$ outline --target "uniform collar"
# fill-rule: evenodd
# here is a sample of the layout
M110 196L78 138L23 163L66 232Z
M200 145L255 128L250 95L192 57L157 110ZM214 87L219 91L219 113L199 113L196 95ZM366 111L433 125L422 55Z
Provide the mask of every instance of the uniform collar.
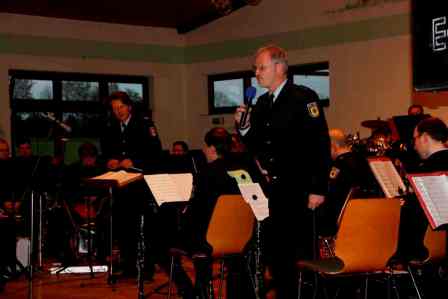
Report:
M273 99L274 104L278 96L287 82L287 79L285 79L275 90L273 93L274 98Z

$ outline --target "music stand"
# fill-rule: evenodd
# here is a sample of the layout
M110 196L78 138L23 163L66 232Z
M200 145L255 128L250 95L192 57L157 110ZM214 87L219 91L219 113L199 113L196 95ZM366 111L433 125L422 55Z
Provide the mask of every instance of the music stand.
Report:
M84 185L94 188L107 189L109 196L109 238L110 254L108 270L108 276L107 280L108 284L113 284L117 281L113 273L113 231L113 217L114 195L114 190L124 187L135 181L143 178L142 174L131 173L119 171L120 172L108 172L102 175L84 180Z
M109 201L109 247L110 253L108 269L107 284L113 284L117 281L113 273L113 218L113 214L114 190L119 187L118 181L114 180L98 179L94 179L90 178L83 181L84 185L93 188L104 189L108 189Z

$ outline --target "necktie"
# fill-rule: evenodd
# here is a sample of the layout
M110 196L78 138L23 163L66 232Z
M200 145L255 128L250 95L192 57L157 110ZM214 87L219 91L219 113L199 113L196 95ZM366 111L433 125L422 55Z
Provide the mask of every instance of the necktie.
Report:
M125 123L121 123L121 131L124 132L125 131L127 126L126 125Z
M274 101L274 94L270 94L269 97L269 102L268 100L269 106L269 108L272 109Z

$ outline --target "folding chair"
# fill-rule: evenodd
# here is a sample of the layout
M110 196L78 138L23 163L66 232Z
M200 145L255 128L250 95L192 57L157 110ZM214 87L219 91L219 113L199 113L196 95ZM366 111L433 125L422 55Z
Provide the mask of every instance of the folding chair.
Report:
M253 213L250 207L244 200L241 195L222 195L217 200L208 228L206 238L207 242L211 245L212 249L211 257L213 261L219 261L220 265L220 269L218 293L218 298L222 298L223 294L222 289L223 289L224 273L225 259L229 257L242 255L245 247L250 240L253 232L255 220ZM174 255L171 258L171 267L168 297L170 299L173 276L172 272L174 260Z
M447 249L447 231L434 231L429 225L425 234L424 245L428 249L429 255L428 259L423 262L416 262L410 261L407 266L407 272L411 278L412 284L417 296L417 298L422 299L423 297L421 288L418 286L415 275L417 271L417 273L423 273L423 268L427 266L434 266L434 269L439 265L442 260L446 259Z
M323 278L361 275L365 276L364 298L367 298L368 290L368 279L371 274L376 274L385 270L389 259L395 251L397 245L400 214L400 203L399 199L370 198L368 199L349 199L346 204L341 214L339 228L335 239L334 256L319 260L300 260L296 263L299 268L299 299L301 298L302 288L302 275L304 270L310 270L318 274ZM318 294L315 288L314 297Z

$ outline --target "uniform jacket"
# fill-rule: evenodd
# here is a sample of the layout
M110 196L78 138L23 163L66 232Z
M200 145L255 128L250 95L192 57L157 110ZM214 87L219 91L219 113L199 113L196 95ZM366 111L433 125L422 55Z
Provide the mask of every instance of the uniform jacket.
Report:
M263 168L269 171L270 176L282 182L286 186L292 186L301 192L326 195L328 188L328 177L331 161L328 129L323 111L318 102L318 96L314 91L304 86L298 86L290 83L286 83L271 108L270 99L268 93L261 96L251 114L251 127L243 139L248 146L250 151L256 155Z

